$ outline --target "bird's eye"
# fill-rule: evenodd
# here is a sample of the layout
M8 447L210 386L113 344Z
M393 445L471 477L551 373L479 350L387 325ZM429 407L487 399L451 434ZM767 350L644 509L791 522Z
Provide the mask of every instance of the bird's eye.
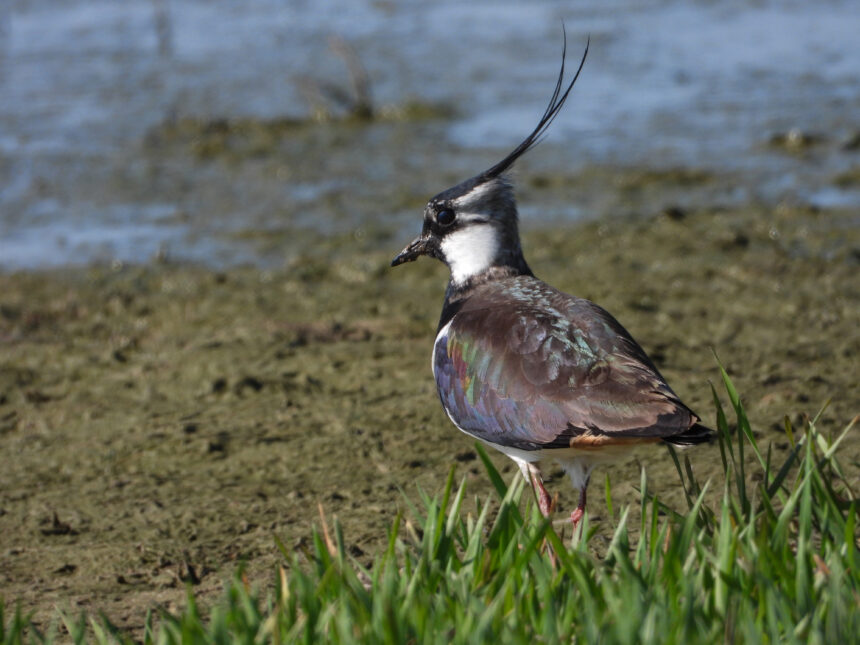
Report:
M442 226L447 226L451 225L454 221L456 216L453 210L449 209L443 209L437 213L436 218L437 223Z

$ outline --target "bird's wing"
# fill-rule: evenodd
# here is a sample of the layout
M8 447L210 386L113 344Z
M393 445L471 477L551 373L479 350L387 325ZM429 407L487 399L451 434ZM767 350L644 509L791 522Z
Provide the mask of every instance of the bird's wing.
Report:
M597 443L614 440L657 439L684 433L699 419L679 401L645 353L611 315L587 300L574 298L541 283L541 298L509 292L478 294L454 316L446 334L437 341L434 353L434 371L443 407L460 428L492 443L527 449L566 447L593 440Z

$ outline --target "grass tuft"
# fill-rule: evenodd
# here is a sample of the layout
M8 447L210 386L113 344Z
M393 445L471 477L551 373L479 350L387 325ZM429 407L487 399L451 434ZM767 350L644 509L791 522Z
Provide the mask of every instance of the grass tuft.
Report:
M669 449L688 503L683 513L666 508L650 490L643 471L640 491L641 523L632 541L628 508L613 510L610 481L606 477L606 497L615 528L605 555L597 558L589 543L594 533L588 526L568 544L539 513L520 476L507 485L479 445L477 449L496 494L476 503L476 515L462 512L466 481L456 482L453 468L440 495L420 494L420 503L406 516L395 517L386 548L367 570L347 553L339 523L330 528L324 514L304 556L290 553L279 543L286 562L277 573L274 590L265 597L236 577L208 616L202 616L190 591L184 612L147 618L144 643L388 643L605 642L609 643L742 642L852 643L860 641L860 574L858 558L857 500L836 457L837 448L854 421L833 441L816 431L816 417L797 429L786 419L785 429L792 448L783 464L774 464L772 451L761 452L736 391L724 369L721 376L730 404L728 415L714 389L720 449L725 472L721 501L709 506L707 492L719 482L698 483L689 460ZM5 612L0 604L0 643L51 642L60 638L57 624L42 634L19 609ZM132 642L104 619L62 617L64 642Z

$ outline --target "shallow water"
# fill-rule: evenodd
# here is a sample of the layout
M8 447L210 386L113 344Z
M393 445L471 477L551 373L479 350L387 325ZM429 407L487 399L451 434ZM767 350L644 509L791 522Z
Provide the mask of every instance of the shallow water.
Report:
M223 266L241 262L278 267L308 246L307 234L353 231L372 247L399 245L382 232L405 236L414 229L425 198L494 162L530 130L543 107L557 72L563 20L567 30L570 64L575 63L590 34L591 51L578 87L542 147L519 166L527 184L522 207L525 219L538 223L656 209L705 197L723 204L789 202L853 208L860 206L858 183L833 181L860 162L855 139L860 128L860 14L850 1L757 3L614 2L550 3L527 7L514 3L437 3L132 0L121 2L16 1L0 5L0 268L11 269L165 257ZM357 122L315 121L297 78L349 86L344 64L329 48L331 34L347 38L368 71L380 120ZM618 167L691 168L706 172L708 180L620 195ZM232 133L226 146L200 152L200 134L214 118L262 124L260 133ZM278 246L259 244L255 231L282 233ZM396 112L411 102L430 107L421 118ZM282 131L270 127L274 118L294 119L296 126ZM184 118L202 124L198 130L175 133Z

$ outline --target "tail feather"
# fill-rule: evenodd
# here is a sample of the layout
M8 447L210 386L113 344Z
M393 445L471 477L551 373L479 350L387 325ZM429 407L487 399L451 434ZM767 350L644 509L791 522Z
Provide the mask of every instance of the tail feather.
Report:
M714 442L717 436L715 431L697 422L686 431L680 434L668 437L664 437L662 441L679 446L688 446Z

